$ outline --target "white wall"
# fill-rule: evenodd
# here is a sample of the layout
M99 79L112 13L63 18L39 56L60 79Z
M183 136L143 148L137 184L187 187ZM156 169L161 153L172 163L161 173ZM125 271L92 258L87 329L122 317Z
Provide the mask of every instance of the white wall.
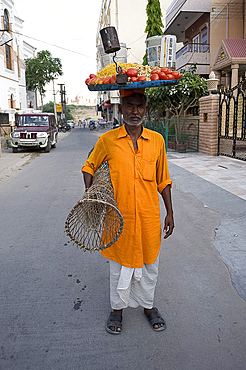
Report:
M27 107L26 98L25 79L24 60L23 43L22 36L17 33L22 33L23 21L17 15L14 6L14 0L2 0L0 3L0 15L1 19L0 30L3 26L2 21L4 12L4 8L8 10L10 27L12 24L12 32L13 40L8 43L11 47L12 70L6 68L5 63L5 45L0 47L0 83L1 87L0 96L0 107L1 111L9 111L9 101L11 94L13 94L15 103L15 107L18 109L24 109ZM19 57L19 61L20 73L18 73L17 53Z

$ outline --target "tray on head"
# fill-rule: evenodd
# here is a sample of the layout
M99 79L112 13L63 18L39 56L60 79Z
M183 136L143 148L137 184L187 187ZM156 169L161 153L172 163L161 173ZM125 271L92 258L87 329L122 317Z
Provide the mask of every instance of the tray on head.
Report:
M111 90L130 89L147 88L154 87L158 87L174 85L178 84L179 80L180 79L175 79L177 80L166 80L148 81L128 82L127 84L123 85L118 85L117 83L113 84L103 84L87 85L89 90L92 91L102 91Z

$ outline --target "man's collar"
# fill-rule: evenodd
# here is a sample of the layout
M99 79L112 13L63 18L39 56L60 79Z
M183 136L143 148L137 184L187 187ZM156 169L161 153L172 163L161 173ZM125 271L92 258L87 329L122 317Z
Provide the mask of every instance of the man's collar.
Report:
M128 134L126 130L125 125L124 125L119 128L119 132L117 138L119 138L126 137ZM143 125L143 129L142 132L140 136L143 138L148 140L152 138L150 136L148 131Z

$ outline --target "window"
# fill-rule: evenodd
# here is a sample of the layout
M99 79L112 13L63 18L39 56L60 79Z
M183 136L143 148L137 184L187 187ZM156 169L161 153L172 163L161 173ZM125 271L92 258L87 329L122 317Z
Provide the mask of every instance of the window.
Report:
M12 69L11 62L11 49L9 45L5 44L5 48L6 62L6 68L11 70ZM6 31L10 31L9 18L9 14L7 9L4 9L4 30Z
M6 60L6 68L11 70L12 69L11 66L11 49L9 45L5 44L5 48Z
M208 42L207 37L207 27L205 27L201 30L202 42L202 52L206 52L207 50L207 42L208 44L207 40Z
M192 51L195 52L199 52L200 35L200 34L196 35L192 40L192 45L193 43L192 47Z
M10 30L9 23L9 17L7 9L4 9L4 30L8 31Z
M14 95L12 94L11 93L10 100L10 108L14 109L15 107Z

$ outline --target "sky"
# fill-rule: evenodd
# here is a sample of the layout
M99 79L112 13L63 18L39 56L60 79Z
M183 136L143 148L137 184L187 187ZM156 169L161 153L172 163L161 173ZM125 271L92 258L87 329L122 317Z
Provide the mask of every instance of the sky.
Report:
M59 96L58 92L59 88L58 83L65 83L67 95L70 99L74 99L77 94L81 94L89 98L96 97L96 93L89 92L84 82L90 73L96 73L96 34L101 6L102 0L71 0L66 2L55 0L44 0L40 1L26 0L15 0L15 7L18 17L24 20L23 29L23 35L29 36L22 39L37 49L36 52L43 50L49 50L53 57L60 58L62 63L64 74L55 81L55 89L57 93L57 98L59 101ZM44 104L53 100L53 96L52 85L48 85Z
M67 97L73 100L77 94L93 99L96 98L96 93L90 92L84 82L90 73L96 73L96 35L101 7L102 0L72 0L68 1L48 0L37 1L31 0L15 0L15 7L18 17L24 21L23 28L24 41L36 48L36 52L43 50L49 50L54 58L60 58L62 63L64 74L55 81L55 88L57 95L57 101L59 101L59 88L58 84L65 83ZM44 103L46 103L53 100L52 84L48 85ZM166 9L173 0L165 0L162 4L163 17L165 14Z

